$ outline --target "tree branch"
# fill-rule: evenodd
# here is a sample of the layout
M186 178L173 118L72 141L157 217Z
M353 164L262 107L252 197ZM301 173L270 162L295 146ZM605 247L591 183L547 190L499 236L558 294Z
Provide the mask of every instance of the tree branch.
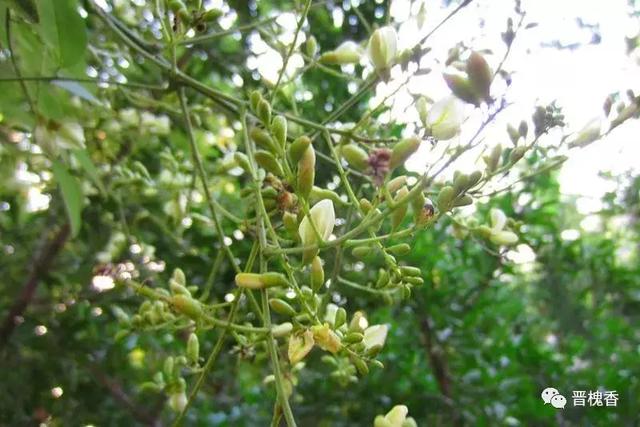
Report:
M22 315L33 298L38 284L43 277L48 271L53 261L64 245L69 236L70 229L69 224L64 224L44 245L32 260L30 270L27 279L24 283L20 294L9 311L0 329L0 349L4 348L8 342L14 330L17 325L16 320Z

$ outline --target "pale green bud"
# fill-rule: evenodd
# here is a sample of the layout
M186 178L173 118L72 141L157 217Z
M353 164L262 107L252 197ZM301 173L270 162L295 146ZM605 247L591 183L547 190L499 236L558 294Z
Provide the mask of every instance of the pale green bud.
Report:
M287 135L287 122L284 116L279 115L274 118L271 124L271 131L277 143L284 149L286 141Z
M334 65L345 65L359 62L362 55L362 50L354 41L347 41L339 45L335 50L324 53L320 56L319 61L322 63Z
M299 196L306 200L309 196L315 180L315 171L316 155L313 146L309 145L304 152L298 164L297 179L297 192Z
M271 330L273 336L276 338L287 336L293 331L293 327L292 323L288 322L286 322L281 324L273 326Z
M368 49L368 54L372 63L377 70L381 70L389 68L394 63L397 52L397 34L394 28L390 26L385 26L374 31L369 40Z
M342 146L340 149L340 154L347 162L351 167L357 170L362 171L366 170L369 166L369 157L366 151L357 145L352 143Z
M413 154L417 151L419 147L421 142L419 138L415 137L410 137L412 138L407 138L395 144L393 148L391 153L391 157L389 163L390 168L393 169L401 165Z
M197 365L199 357L199 341L197 336L195 333L191 333L188 339L187 345L187 349L186 354L188 359L192 365Z
M323 285L325 280L325 276L321 258L317 256L313 260L311 266L311 286L313 290L317 292Z

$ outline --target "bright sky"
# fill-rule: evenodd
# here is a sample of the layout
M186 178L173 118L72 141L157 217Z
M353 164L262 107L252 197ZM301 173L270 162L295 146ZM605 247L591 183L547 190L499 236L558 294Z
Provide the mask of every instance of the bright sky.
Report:
M629 9L626 0L533 0L522 2L522 9L528 14L524 23L537 22L538 26L518 33L505 68L510 71L516 70L506 99L515 104L507 109L488 135L486 144L508 143L505 127L507 122L516 125L523 118L530 118L533 105L549 103L555 99L562 108L570 131L578 131L593 118L604 117L602 107L604 99L611 93L631 89L637 94L640 89L638 58L626 56L625 36L632 36L638 32L638 20L629 17ZM640 124L635 121L614 131L609 137L586 148L573 151L561 172L562 191L566 194L585 195L590 201L613 189L612 184L598 177L598 172L602 170L619 174L630 169L639 170L640 146L636 140L640 132ZM465 9L431 39L434 57L446 57L446 51L460 39L475 49L491 49L494 54L485 57L495 69L506 49L500 38L508 16L514 17L512 0L478 0ZM393 4L394 19L405 21L400 30L401 43L406 46L410 45L433 26L450 10L428 9L426 26L419 31L414 21L408 17L411 1L396 0ZM409 86L411 93L422 93L424 87L429 89L428 95L436 98L448 91L442 80L440 72L435 72ZM588 44L592 33L579 27L576 21L579 16L587 24L598 25L602 36L601 44ZM420 171L425 159L429 157L429 148L424 146L422 152L412 159L410 167ZM573 50L544 47L555 40L565 45L581 42L583 46ZM478 154L470 154L467 159L461 159L460 168L471 167ZM597 203L583 201L580 205L585 210L598 209ZM478 29L479 18L485 19L484 29ZM501 93L504 88L494 87L494 93ZM467 126L469 132L473 132L476 126ZM479 113L471 111L471 120ZM467 135L463 132L461 136L463 142Z

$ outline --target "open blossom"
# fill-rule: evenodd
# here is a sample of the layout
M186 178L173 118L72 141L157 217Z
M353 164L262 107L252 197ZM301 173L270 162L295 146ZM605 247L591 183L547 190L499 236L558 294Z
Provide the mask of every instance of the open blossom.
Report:
M387 68L392 65L397 53L397 34L394 28L389 26L377 29L371 36L368 45L368 54L371 61L375 68L379 70Z
M299 226L299 233L303 246L309 246L317 244L317 238L309 219L310 217L321 238L326 241L332 233L335 223L335 213L333 203L330 199L323 199L314 205L310 210L309 215L304 217Z
M380 415L375 418L374 423L374 427L413 427L417 426L416 422L412 417L408 417L408 410L407 406L403 405L396 405L384 416Z
M388 325L373 325L365 329L363 343L367 349L375 347L382 347L385 343L388 331Z
M518 237L513 231L503 230L507 222L507 217L500 209L492 209L490 213L491 225L492 225L490 239L493 243L501 245L510 245L515 243L518 241Z
M299 235L301 240L302 246L313 246L318 244L315 229L323 241L326 241L332 233L335 223L335 213L333 203L330 199L323 199L314 205L310 210L309 215L305 216L301 222L298 229ZM303 264L309 264L314 259L318 252L317 248L312 249L305 249L303 252ZM310 217L314 225L311 224Z
M426 117L423 119L423 123L430 131L431 136L438 140L449 140L458 134L463 120L463 105L455 96L448 96L434 103L426 113Z
M84 131L81 125L75 122L66 122L61 124L55 130L45 125L38 125L35 130L35 139L38 144L52 152L55 152L59 149L76 149L85 147L85 140Z

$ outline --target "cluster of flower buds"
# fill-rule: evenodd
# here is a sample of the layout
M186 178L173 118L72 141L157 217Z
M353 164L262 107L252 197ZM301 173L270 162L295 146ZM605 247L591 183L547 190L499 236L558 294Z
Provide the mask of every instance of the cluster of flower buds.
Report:
M493 74L489 66L483 56L476 52L471 53L465 64L465 68L466 76L455 74L444 74L445 81L453 93L455 95L462 100L475 106L479 106L483 102L491 103L490 88L493 78Z
M469 205L473 203L473 199L466 192L478 184L482 178L482 172L478 171L475 171L468 175L457 171L455 171L452 185L448 185L443 187L438 194L436 202L438 209L441 214L447 212L453 208Z
M181 0L169 0L168 4L169 8L174 14L174 18L173 31L178 32L184 25L184 29L193 28L200 33L206 31L208 23L215 21L222 15L222 11L218 9L201 10L198 5L194 5L195 7L189 9L185 3Z

